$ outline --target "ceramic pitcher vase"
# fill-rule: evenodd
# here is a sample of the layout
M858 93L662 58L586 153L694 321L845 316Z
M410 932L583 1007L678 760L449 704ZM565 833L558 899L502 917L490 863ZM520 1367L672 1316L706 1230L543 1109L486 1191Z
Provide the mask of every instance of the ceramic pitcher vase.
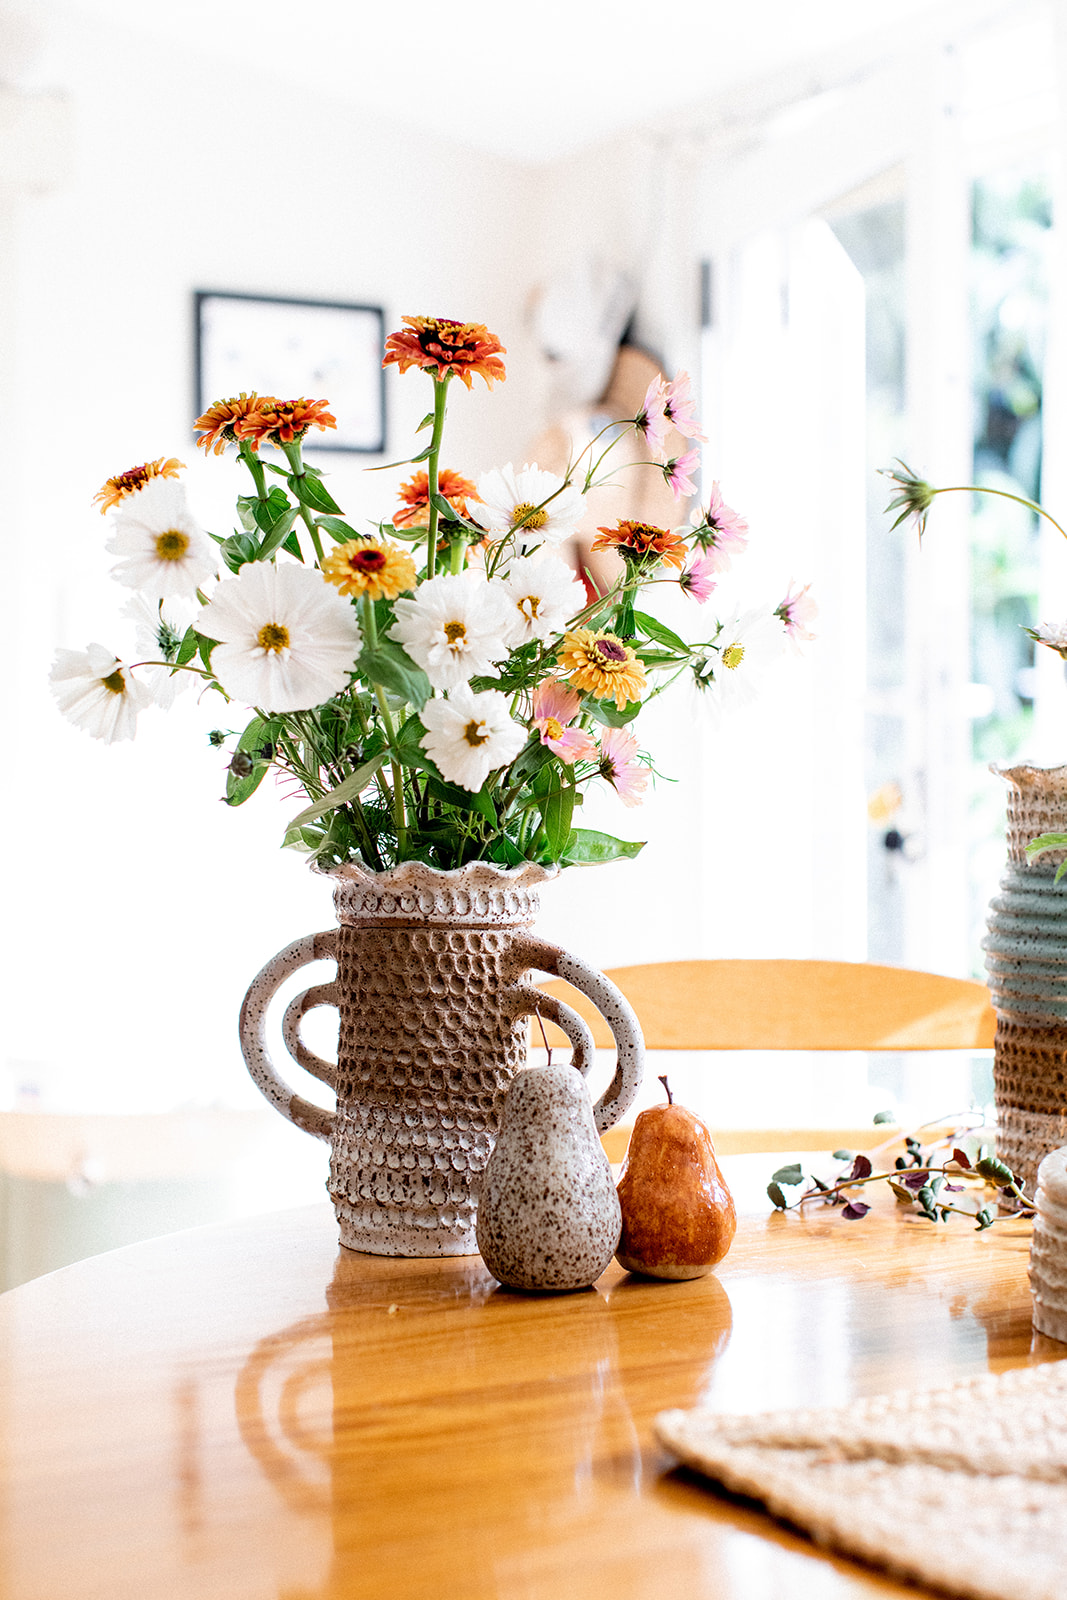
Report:
M439 871L412 861L380 874L349 864L332 871L338 928L304 937L278 953L253 980L242 1006L239 1035L248 1071L273 1106L299 1128L330 1143L329 1185L343 1246L373 1254L407 1256L474 1254L478 1190L511 1078L526 1062L531 1015L554 1021L572 1043L574 1066L585 1075L595 1056L587 1024L569 1007L533 987L532 970L564 978L590 998L611 1026L619 1054L614 1078L593 1109L600 1132L622 1117L637 1095L643 1064L643 1043L635 1016L619 990L595 969L531 933L539 905L536 888L554 872L531 863L509 870L478 862L454 871ZM265 1037L266 1009L279 986L303 965L323 959L336 961L335 981L310 987L289 1003L281 1026L285 1047L301 1067L335 1091L336 1109L328 1112L291 1090L272 1064ZM321 1005L336 1005L340 1016L338 1061L330 1064L310 1051L299 1034L302 1016Z
M1056 869L1067 853L1054 850L1028 860L1025 846L1041 832L1067 832L1067 766L1053 768L993 767L1008 785L1007 816L1008 858L999 893L991 901L985 949L989 988L997 1019L994 1070L998 1152L1032 1195L1039 1163L1048 1152L1067 1144L1067 879L1055 884Z

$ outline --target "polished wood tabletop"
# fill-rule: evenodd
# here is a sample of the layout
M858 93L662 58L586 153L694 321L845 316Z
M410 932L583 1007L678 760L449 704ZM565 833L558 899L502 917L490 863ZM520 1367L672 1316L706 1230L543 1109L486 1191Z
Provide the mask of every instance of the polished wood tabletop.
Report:
M386 1260L340 1250L326 1205L193 1231L100 1256L0 1295L0 1594L7 1600L513 1600L781 1600L916 1595L860 1565L821 1553L799 1535L676 1468L653 1440L652 1421L662 1409L700 1404L734 1412L822 1403L1066 1357L1067 1346L1032 1335L1026 1273L1030 1224L1015 1218L978 1234L959 1216L935 1228L883 1200L860 1222L820 1207L802 1215L773 1213L762 1191L776 1158L742 1157L723 1163L740 1205L737 1241L715 1275L682 1284L635 1280L613 1265L593 1290L539 1299L500 1289L477 1258Z

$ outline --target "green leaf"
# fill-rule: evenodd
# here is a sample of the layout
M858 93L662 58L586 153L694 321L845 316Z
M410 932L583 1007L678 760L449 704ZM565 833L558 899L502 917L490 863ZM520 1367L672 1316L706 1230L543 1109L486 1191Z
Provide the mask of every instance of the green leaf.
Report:
M431 772L428 784L428 791L436 800L460 810L477 813L483 816L496 828L497 824L496 809L491 796L484 786L480 791L473 792L456 785L446 782Z
M227 774L225 801L228 806L237 806L246 802L261 784L269 769L269 763L254 763L250 772L244 776L239 776L231 770Z
M1061 849L1067 847L1067 834L1060 832L1047 832L1037 836L1025 847L1027 856L1031 858L1047 850L1054 849Z
M198 636L194 626L190 625L182 639L175 660L176 665L183 666L190 662L197 653L198 645Z
M546 838L546 853L552 861L557 861L563 856L571 838L575 788L573 772L564 771L554 765L542 768L534 782Z
M781 1189L776 1182L770 1182L767 1187L767 1194L776 1208L783 1210L787 1209L787 1201Z
M261 561L268 560L286 540L298 515L298 507L291 504L280 489L271 489L269 500L257 502L256 520L264 536L256 558Z
M257 503L257 497L253 495L242 495L237 497L236 503L239 520L246 533L253 533L256 526L254 509Z
M512 840L504 835L498 835L491 843L488 849L489 859L506 866L520 866L526 858L522 854Z
M635 615L631 602L625 601L616 608L613 630L617 637L625 641L631 639L636 634Z
M411 457L365 469L371 471L389 470L409 465L416 465L428 459L432 451L432 443L421 452Z
M424 417L415 430L416 433L423 430L427 427L433 425L435 417L432 411Z
M896 1120L896 1115L894 1111L890 1110L883 1110L874 1114L873 1121L874 1125L891 1124L895 1124Z
M635 719L642 709L641 701L631 701L620 711L612 700L592 700L586 703L586 707L595 720L603 725L614 728L622 728Z
M198 647L201 659L205 667L210 670L210 655L217 641L210 639L201 633L198 637Z
M792 1163L777 1170L772 1176L775 1183L791 1186L799 1185L803 1180L803 1169L799 1163Z
M300 812L289 823L287 833L299 829L349 801L357 800L386 760L384 750L362 765L351 775L319 801Z
M638 646L635 651L636 656L647 669L654 670L665 667L677 667L679 658L674 654L659 650Z
M341 509L326 489L319 476L309 470L303 475L292 474L287 478L288 485L301 504L314 511L329 514L339 513Z
M363 649L357 663L358 674L363 678L392 692L420 711L431 695L431 686L425 673L411 659L397 642L380 638L376 647Z
M259 546L253 535L236 533L221 541L220 552L229 570L235 573L244 565L255 560L258 554Z
M484 530L461 515L447 499L439 493L430 495L430 501L437 509L441 518L450 523L459 525L480 536L484 535Z
M624 858L631 859L637 856L644 847L645 841L636 842L624 841L599 831L579 829L572 831L560 864L599 864Z
M638 629L647 637L688 658L691 649L680 636L648 614L634 611L634 621Z
M339 542L347 542L361 537L359 533L340 517L329 515L325 515L316 519L317 526L324 530Z
M273 759L273 748L282 724L276 719L264 719L255 715L244 729L235 748L235 752L252 758L253 768L242 777L231 768L227 774L225 800L228 805L235 806L242 804L255 792L265 777Z
M832 1159L839 1161L851 1161L853 1158L853 1152L845 1149L840 1149L832 1152Z

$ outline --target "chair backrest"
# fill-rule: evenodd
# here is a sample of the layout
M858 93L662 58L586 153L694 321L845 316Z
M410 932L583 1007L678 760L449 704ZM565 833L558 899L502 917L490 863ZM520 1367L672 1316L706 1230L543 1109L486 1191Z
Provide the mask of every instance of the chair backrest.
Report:
M664 962L613 969L607 974L632 1004L641 1024L647 1047L654 1050L796 1050L907 1051L987 1048L994 1044L995 1020L986 987L979 982L889 966L818 960L727 959ZM597 1046L612 1046L610 1030L588 1000L560 979L540 985L589 1021ZM564 1035L545 1023L550 1045L566 1045ZM531 1038L534 1045L542 1041L536 1018Z

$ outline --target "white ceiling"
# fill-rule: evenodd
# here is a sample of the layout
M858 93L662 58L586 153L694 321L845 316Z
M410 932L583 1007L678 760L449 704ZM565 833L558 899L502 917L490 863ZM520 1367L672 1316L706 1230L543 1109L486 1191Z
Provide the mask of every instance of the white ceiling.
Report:
M296 8L290 0L259 0L251 7L228 0L67 0L74 10L162 41L210 50L211 55L310 83L421 127L434 128L497 155L530 162L549 160L625 128L648 123L668 131L677 115L744 99L745 88L773 78L798 79L831 56L874 64L880 56L908 51L932 33L972 27L990 14L1026 13L1036 0L704 0L658 11L645 0L544 0L527 8L492 0L321 0ZM38 17L53 0L33 0Z

